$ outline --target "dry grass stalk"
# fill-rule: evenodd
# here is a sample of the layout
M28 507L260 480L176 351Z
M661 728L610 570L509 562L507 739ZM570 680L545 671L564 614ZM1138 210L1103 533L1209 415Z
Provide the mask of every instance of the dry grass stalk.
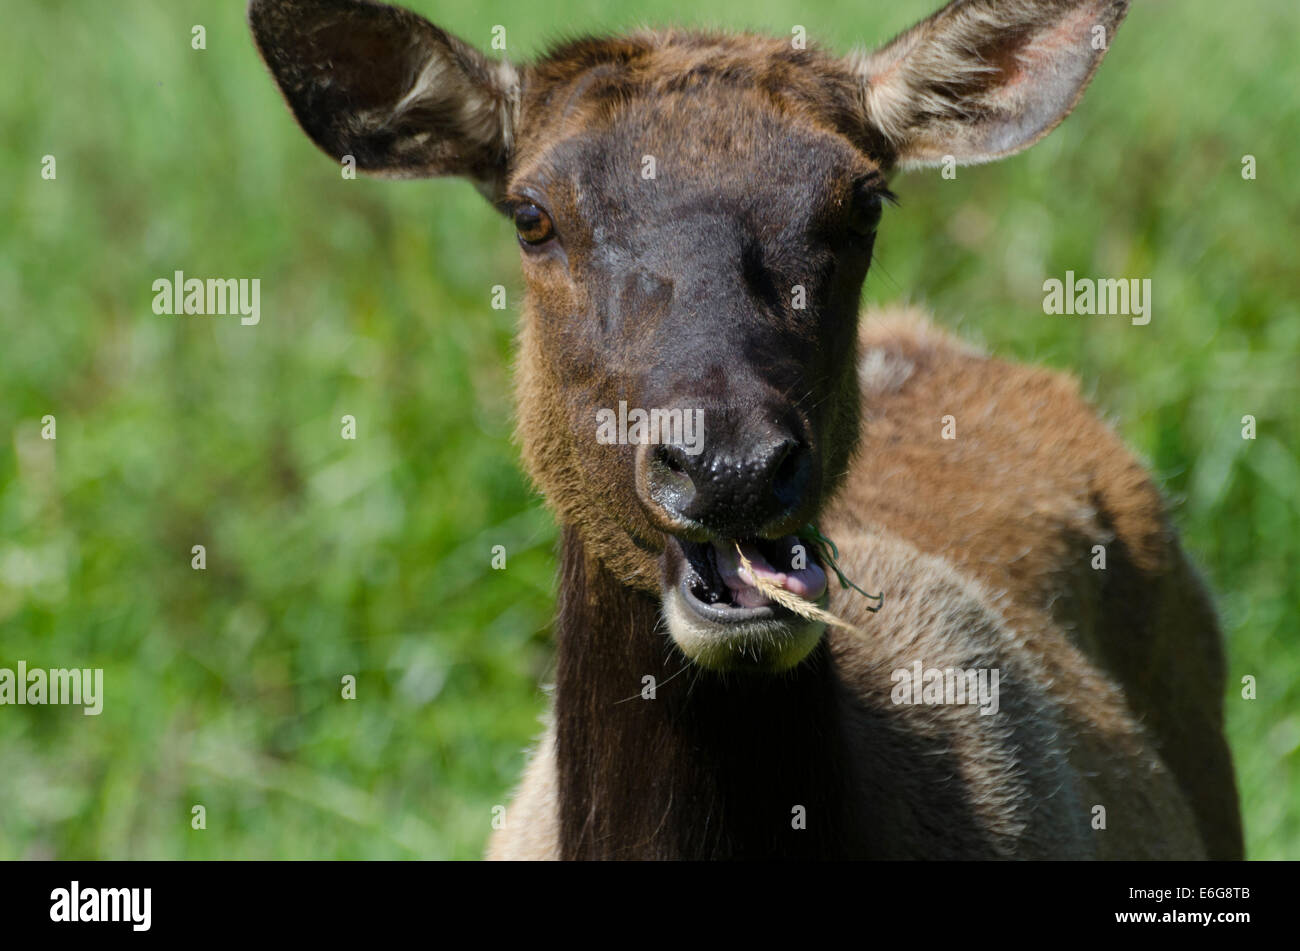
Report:
M797 614L803 617L856 633L859 629L815 604L759 576L737 543L736 547L742 568L747 572L755 587L766 597Z

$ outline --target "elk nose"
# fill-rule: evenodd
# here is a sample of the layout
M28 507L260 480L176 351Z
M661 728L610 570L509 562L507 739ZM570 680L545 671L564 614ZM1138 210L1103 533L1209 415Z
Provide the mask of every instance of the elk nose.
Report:
M667 531L688 531L702 527L717 538L746 538L764 534L790 517L803 503L812 471L811 454L801 442L789 436L774 436L736 452L736 448L690 453L681 445L647 445L638 454L638 484L650 511Z

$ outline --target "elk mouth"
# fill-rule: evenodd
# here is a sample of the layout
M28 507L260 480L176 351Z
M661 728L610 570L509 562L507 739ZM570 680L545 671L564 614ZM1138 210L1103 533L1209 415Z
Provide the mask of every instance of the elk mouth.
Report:
M814 647L825 629L823 624L802 617L771 599L754 582L760 580L823 607L827 599L827 575L809 546L794 535L779 538L713 539L700 543L672 536L664 556L664 605L670 633L683 652L703 666L719 670L754 669L777 671L793 667ZM751 565L741 566L741 552Z
M826 592L826 574L804 544L794 535L777 539L721 540L702 543L678 540L688 567L681 584L693 605L708 618L723 623L759 616L770 616L776 611L789 611L773 601L756 586L754 575L803 599L815 602ZM793 567L800 553L804 560L802 568ZM742 566L740 556L742 552L750 564L749 568ZM768 615L754 614L766 610Z

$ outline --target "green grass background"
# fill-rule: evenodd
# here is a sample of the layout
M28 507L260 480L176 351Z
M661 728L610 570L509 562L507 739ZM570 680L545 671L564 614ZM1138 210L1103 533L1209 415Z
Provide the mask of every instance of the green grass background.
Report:
M549 675L555 527L516 466L509 367L521 283L511 230L465 182L347 181L297 130L254 52L239 2L21 0L6 4L0 116L0 665L105 667L107 702L97 719L67 707L0 707L0 856L79 858L476 857L518 771L545 699L537 684ZM867 301L921 300L946 324L1004 356L1071 369L1158 476L1191 550L1219 595L1231 662L1226 704L1252 858L1300 857L1300 518L1296 511L1300 280L1297 270L1300 9L1292 1L1139 0L1077 114L1027 154L993 166L899 176L903 207L888 210ZM502 23L513 59L526 59L561 34L675 22L788 32L795 23L835 51L886 38L931 11L931 1L649 0L620 8L594 0L463 3L411 0L410 6L483 48ZM1070 268L1081 276L1151 277L1155 296L1152 324L1043 315L1041 282ZM262 323L154 316L150 283L180 267L189 275L261 277ZM341 674L358 677L358 701L340 699ZM490 308L491 285L508 287L510 310ZM358 441L339 438L343 413L358 419ZM193 544L207 546L207 571L190 570ZM1240 699L1241 676L1258 678L1258 700ZM190 49L191 25L206 26L207 51ZM58 180L40 179L42 155L56 155ZM44 414L57 416L57 441L38 436ZM1241 179L1242 155L1257 156L1258 180ZM193 804L207 807L207 830L190 829ZM1241 439L1242 415L1258 418L1258 439ZM507 547L507 570L489 568L494 544Z

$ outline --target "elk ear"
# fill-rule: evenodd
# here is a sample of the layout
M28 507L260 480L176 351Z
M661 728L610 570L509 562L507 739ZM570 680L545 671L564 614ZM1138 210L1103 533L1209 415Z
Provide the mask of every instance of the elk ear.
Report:
M911 167L938 164L950 155L963 164L988 161L1021 151L1051 131L1074 107L1099 64L1128 7L1128 0L955 0L934 15L855 63L863 85L866 119L886 141L897 164Z
M257 48L302 129L323 150L337 160L351 154L359 170L400 178L458 175L470 178L491 201L501 198L518 106L519 76L509 64L490 59L412 12L366 0L250 0L247 17Z

